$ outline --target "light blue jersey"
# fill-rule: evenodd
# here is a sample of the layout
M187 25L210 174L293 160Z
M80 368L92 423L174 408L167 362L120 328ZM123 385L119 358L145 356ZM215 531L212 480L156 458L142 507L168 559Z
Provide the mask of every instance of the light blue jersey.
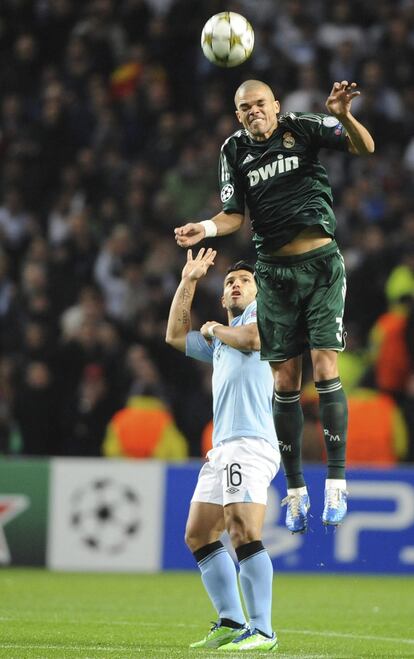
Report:
M273 389L273 376L268 362L260 361L260 351L242 352L223 343L215 337L211 343L205 340L200 332L192 331L187 334L186 343L186 355L205 362L213 363L212 391L213 395L213 421L214 425L213 440L214 447L223 441L243 437L258 437L266 440L278 449L272 411ZM256 323L256 300L249 304L241 315L232 320L231 327Z

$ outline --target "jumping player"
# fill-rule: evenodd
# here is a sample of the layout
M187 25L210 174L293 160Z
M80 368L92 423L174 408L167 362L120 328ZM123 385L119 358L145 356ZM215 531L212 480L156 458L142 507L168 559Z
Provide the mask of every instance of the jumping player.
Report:
M229 234L239 229L244 220L245 206L249 209L257 255L255 274L258 289L257 309L262 359L270 362L275 382L274 420L281 451L288 487L286 525L293 533L306 531L310 502L302 471L301 450L303 415L300 403L303 351L310 348L315 386L319 394L319 407L327 453L327 476L322 520L324 524L339 525L344 518L347 508L345 465L347 418L347 403L338 372L337 354L344 349L343 321L346 286L344 263L334 238L336 225L332 194L325 169L317 157L322 146L364 156L374 151L374 142L368 131L351 113L352 99L360 93L353 82L335 82L326 103L329 114L301 113L280 114L280 104L267 84L249 79L238 88L235 95L236 115L243 127L227 139L222 147L219 172L223 210L210 220L189 223L175 229L176 243L187 248L206 238Z

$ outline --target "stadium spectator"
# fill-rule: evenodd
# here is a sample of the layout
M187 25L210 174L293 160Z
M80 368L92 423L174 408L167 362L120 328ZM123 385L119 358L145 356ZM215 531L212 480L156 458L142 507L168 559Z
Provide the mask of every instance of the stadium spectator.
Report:
M111 316L116 318L122 315L122 309L120 303L124 282L122 275L122 270L125 260L131 256L134 252L134 243L132 234L129 228L125 225L121 224L116 226L100 251L95 262L94 271L95 280L99 285L104 293L106 308Z
M18 389L15 402L15 414L22 440L22 453L28 455L51 455L60 453L58 442L61 435L59 425L59 411L56 399L56 392L51 371L46 363L39 361L30 361L23 370L22 381Z
M0 344L6 353L12 352L17 348L16 337L18 341L20 326L20 315L17 303L17 288L12 278L9 273L9 259L5 253L0 248Z
M62 437L60 453L64 455L87 456L100 456L107 426L117 407L115 397L111 395L111 391L102 365L90 363L84 369L76 392L64 410Z
M395 396L397 400L405 391L412 371L413 365L409 346L413 343L409 334L409 319L412 312L414 296L414 248L408 244L405 249L401 263L392 270L385 284L385 290L389 305L389 309L378 317L370 332L370 350L375 372L375 384L380 390Z
M287 108L293 112L306 112L304 111L320 112L324 110L325 94L321 89L317 71L313 64L308 64L301 67L298 73L298 80L294 90L285 97L282 102L282 107Z
M11 188L5 193L3 205L0 208L0 236L2 243L12 256L15 257L21 254L29 239L31 233L33 229L31 219L29 215L23 206L23 200L21 192L16 188Z
M406 341L406 332L408 317L408 308L406 304L394 304L391 309L379 317L371 331L371 357L374 361L375 381L379 389L398 397L405 389L410 373L410 363L408 349Z
M361 26L358 22L349 2L342 0L334 3L328 7L326 12L317 31L317 38L319 45L333 54L335 53L338 45L346 40L351 43L354 51L360 52L366 49L367 45L366 40L366 36Z
M11 358L0 358L0 455L18 452L21 450L21 440L20 436L16 431L15 413L14 409L15 391L15 366ZM18 440L13 442L13 438Z
M224 280L221 302L228 315L227 325L212 320L204 323L199 332L191 331L191 308L197 285L213 264L216 252L202 248L194 260L190 249L180 282L171 305L165 341L186 355L213 365L213 411L214 423L213 446L202 469L191 501L186 530L186 542L198 564L206 590L217 612L219 618L205 638L192 644L193 648L213 648L222 646L227 650L271 650L277 647L277 636L272 630L271 613L271 599L273 572L272 564L261 540L268 488L279 467L280 455L272 417L273 386L270 368L267 363L260 361L260 343L256 320L256 286L251 266L241 261L229 267ZM225 528L228 532L240 565L240 584L249 619L247 627L238 590L236 571L232 560L219 539Z
M182 152L179 161L172 171L167 173L164 185L165 189L173 203L175 216L184 219L193 215L206 201L211 189L212 177L213 171L215 176L215 172L213 168L209 169L207 172L199 167L199 162L201 158L201 150L196 148L192 145L188 145Z
M85 321L90 321L95 323L99 323L105 319L105 310L102 296L99 289L92 285L86 285L80 290L78 299L74 305L68 308L62 313L60 318L62 337L65 341L76 337Z
M107 428L102 447L102 454L108 457L153 458L172 461L185 459L188 454L186 439L176 426L174 419L165 403L161 400L153 396L143 395L133 395L127 400L127 405L116 413L111 420Z
M348 322L356 325L365 344L374 321L387 309L387 302L385 292L385 283L394 263L393 249L387 242L387 237L383 228L374 225L362 227L360 221L357 226L358 243L354 242L352 248L345 249L344 254L345 262L348 268L346 318ZM381 262L381 269L377 266Z

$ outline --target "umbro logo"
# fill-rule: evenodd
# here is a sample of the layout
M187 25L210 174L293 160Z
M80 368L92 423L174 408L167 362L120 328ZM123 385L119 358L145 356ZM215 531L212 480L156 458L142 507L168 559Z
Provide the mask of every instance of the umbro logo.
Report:
M238 492L239 490L239 489L234 487L230 487L228 488L227 488L226 492L230 494L234 494Z
M243 161L242 164L245 164L252 161L253 159L254 161L254 157L250 154L247 154L247 155Z

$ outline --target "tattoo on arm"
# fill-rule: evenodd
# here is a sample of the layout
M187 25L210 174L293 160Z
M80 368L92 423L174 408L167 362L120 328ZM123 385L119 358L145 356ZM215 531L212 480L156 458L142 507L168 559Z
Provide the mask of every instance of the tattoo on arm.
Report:
M184 288L182 292L180 297L181 307L181 314L178 319L179 323L182 324L185 329L188 330L190 329L190 306L192 297L188 289Z

